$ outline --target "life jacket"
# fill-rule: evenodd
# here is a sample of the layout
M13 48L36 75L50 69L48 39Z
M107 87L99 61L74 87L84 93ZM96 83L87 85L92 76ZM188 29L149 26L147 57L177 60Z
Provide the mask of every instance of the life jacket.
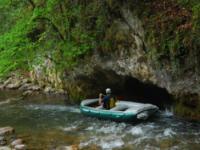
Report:
M116 106L116 98L115 97L111 97L109 101L109 109L110 109Z
M107 109L110 109L116 106L116 98L112 96L106 96L105 98L104 96L103 103L103 107Z

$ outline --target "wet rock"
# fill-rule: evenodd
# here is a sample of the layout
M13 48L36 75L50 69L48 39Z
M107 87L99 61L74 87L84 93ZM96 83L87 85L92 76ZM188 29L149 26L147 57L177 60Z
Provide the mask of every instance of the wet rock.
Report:
M28 90L37 91L41 90L40 86L31 84L32 83L26 83L24 84L18 89L23 91Z
M5 88L10 82L11 84L12 78L11 76L10 78L9 78L5 81L3 85L4 85Z
M2 84L0 84L0 90L4 89L4 85Z
M26 150L27 148L28 147L24 144L18 144L20 145L16 145L14 148L17 150Z
M1 136L0 137L0 146L3 146L7 144L5 137Z
M6 104L10 103L11 102L9 98L8 100L7 100L0 102L0 106Z
M7 135L15 133L14 132L14 128L10 127L2 127L4 128L0 128L0 136L3 135Z
M30 83L26 83L24 84L18 89L23 91L27 90L32 86L34 86Z
M39 91L41 89L38 85L35 85L28 87L28 90Z
M23 92L22 96L27 96L32 95L33 91L29 90L24 92Z
M62 89L58 89L60 90L57 90L55 94L64 95L62 94L67 95L67 92Z
M56 150L78 150L79 149L78 145L72 145L70 146L61 146L56 148Z
M23 144L23 140L21 139L18 139L14 140L11 144L11 146L15 147L17 145L22 145Z
M22 79L22 84L30 83L31 81L28 79Z
M12 150L10 147L6 146L2 146L2 148L0 145L0 150Z
M47 93L53 93L55 90L51 87L45 87L44 92Z
M6 86L6 88L11 89L16 89L20 87L21 85L21 81L17 80L14 80L14 81Z

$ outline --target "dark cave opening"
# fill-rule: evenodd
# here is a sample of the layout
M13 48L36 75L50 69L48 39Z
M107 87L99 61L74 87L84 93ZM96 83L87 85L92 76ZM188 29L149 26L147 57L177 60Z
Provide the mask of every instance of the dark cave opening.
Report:
M160 109L163 109L171 105L172 103L172 98L170 94L168 93L166 89L162 88L159 87L150 83L144 83L132 77L124 77L122 88L119 89L115 87L117 86L112 87L114 94L118 96L118 95L124 99L130 101L134 101L138 102L155 104L155 105L159 106Z
M90 78L91 83L92 81L92 85L91 90L92 88L93 92L95 88L96 90L95 94L97 92L104 92L106 88L111 88L114 95L123 100L139 102L146 103L150 103L156 105L161 109L163 109L167 108L171 106L173 101L172 96L168 93L166 89L162 88L159 87L150 83L145 83L137 79L130 76L125 76L117 75L114 71L106 70L96 70L97 72L91 77Z

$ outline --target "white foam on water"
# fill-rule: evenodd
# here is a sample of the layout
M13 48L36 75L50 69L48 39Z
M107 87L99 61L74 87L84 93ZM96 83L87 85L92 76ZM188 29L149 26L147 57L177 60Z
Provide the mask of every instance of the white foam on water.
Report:
M97 137L90 137L92 138L84 142L81 142L79 145L80 150L81 149L91 144L96 144L97 142L98 141L99 141Z
M155 123L151 123L144 125L144 128L151 130L158 127L158 126L155 125Z
M174 112L172 108L168 109L166 107L165 111L162 112L162 115L166 117L170 117L174 116Z
M166 136L172 137L172 136L176 134L171 128L168 128L164 130L163 135Z
M123 146L124 144L123 140L121 139L117 139L115 140L108 141L104 140L100 140L102 141L98 144L101 148L107 150L105 149L110 150L114 148L119 148Z
M71 131L73 131L77 129L77 126L71 126L69 127L58 127L58 129L59 129L66 132Z
M150 146L149 144L145 146L144 149L145 150L159 150L161 149L154 146Z
M152 139L148 136L143 136L139 137L128 143L130 144L134 144L136 146L140 145L142 142L148 139Z
M115 123L111 122L113 123L107 124L103 126L96 130L98 131L96 132L108 134L109 133L119 133L123 132L123 130L126 126L126 124L124 123L119 124Z
M89 145L94 144L100 147L105 150L112 150L114 148L118 148L122 147L125 144L124 141L121 139L122 138L116 135L114 135L110 134L112 135L102 136L104 137L100 136L93 136L88 138L90 139L86 139L79 144L79 146L81 149Z
M91 126L87 128L84 130L92 131L90 130L94 130L94 128L95 127Z
M28 109L39 110L50 110L63 111L67 111L71 112L80 113L80 109L75 107L66 106L58 105L44 105L30 104L31 105L27 105L24 107Z
M134 127L130 129L132 130L128 131L133 135L143 135L144 133L144 132L141 127Z

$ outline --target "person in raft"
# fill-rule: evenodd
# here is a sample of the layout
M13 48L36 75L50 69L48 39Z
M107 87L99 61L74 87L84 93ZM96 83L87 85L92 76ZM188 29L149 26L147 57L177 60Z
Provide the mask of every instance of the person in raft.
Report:
M110 88L108 88L104 91L106 91L106 95L103 95L101 92L99 95L99 104L104 106L102 107L106 109L110 109L114 107L115 107L116 99L117 98L110 93L112 93Z

